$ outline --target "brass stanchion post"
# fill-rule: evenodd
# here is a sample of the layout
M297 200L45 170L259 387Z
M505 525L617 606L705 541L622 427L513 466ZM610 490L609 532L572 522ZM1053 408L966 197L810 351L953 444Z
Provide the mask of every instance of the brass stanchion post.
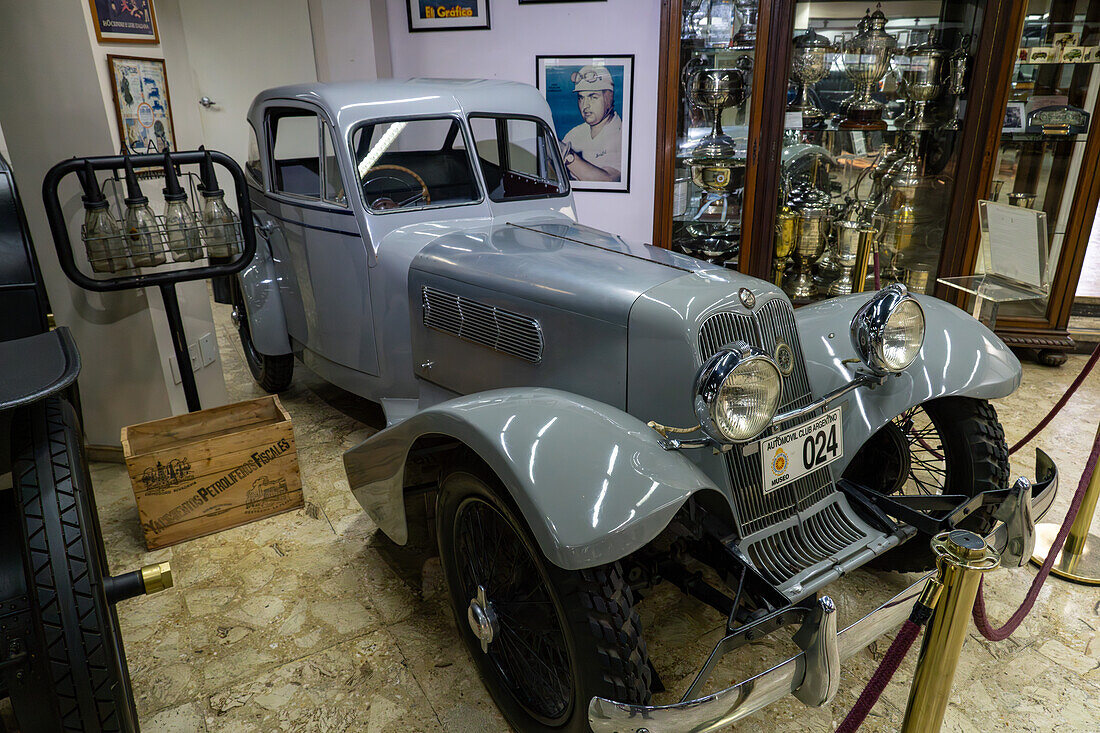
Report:
M932 619L923 641L902 727L902 733L936 733L940 729L948 702L957 664L969 625L971 613L982 574L997 567L999 563L998 553L986 545L981 537L966 530L953 530L936 536L932 541L932 547L938 558L937 563L943 588Z
M1051 568L1052 574L1075 583L1090 585L1100 585L1100 537L1090 533L1091 525L1100 494L1100 470L1094 470L1078 513L1069 531L1064 547ZM1031 561L1041 566L1046 559L1061 526L1053 523L1042 523L1036 526L1036 546ZM1096 433L1100 438L1100 427Z

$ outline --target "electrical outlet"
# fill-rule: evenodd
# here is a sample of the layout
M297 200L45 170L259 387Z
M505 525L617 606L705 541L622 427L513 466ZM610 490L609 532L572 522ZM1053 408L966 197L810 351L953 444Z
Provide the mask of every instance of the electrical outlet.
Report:
M202 360L198 344L192 344L188 346L188 352L190 359L193 374L202 368Z
M207 333L198 339L198 344L201 357L201 362L203 367L211 365L217 360L218 352L216 341L211 333Z
M169 359L170 368L174 384L180 384L183 382L177 362L174 356L170 356Z

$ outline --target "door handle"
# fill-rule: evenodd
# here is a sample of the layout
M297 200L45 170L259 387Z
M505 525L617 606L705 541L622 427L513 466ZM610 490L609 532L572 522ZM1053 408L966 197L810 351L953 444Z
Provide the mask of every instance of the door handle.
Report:
M270 240L270 236L276 225L274 220L263 222L255 217L254 222L255 228L259 231L262 237L266 240Z
M202 106L209 109L217 104L214 100L210 99L207 95L200 98L199 103Z

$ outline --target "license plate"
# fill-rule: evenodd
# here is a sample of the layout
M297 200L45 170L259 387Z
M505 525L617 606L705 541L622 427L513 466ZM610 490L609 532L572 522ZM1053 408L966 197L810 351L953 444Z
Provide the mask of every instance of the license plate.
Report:
M829 464L843 456L843 439L840 406L824 414L809 420L795 427L762 440L760 452L762 462L763 490L766 494L794 481L811 472Z

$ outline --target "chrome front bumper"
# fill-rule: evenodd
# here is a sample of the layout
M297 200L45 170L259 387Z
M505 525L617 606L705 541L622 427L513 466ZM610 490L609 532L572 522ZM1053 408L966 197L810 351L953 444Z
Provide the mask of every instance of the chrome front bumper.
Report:
M715 693L700 698L662 706L631 705L596 697L589 702L589 722L594 733L700 733L717 730L745 717L788 695L794 695L804 702L816 705L825 704L835 691L839 663L850 658L880 637L895 630L907 619L932 572L929 572L874 611L822 642L806 646L807 650L758 675ZM1056 495L1058 483L1057 469L1047 455L1037 450L1037 472L1039 480L1031 486L1031 521L1038 520L1048 511ZM1002 550L1011 543L1028 542L1019 535L1028 529L1012 529L1013 522L1004 522L986 539L995 549ZM821 619L835 623L835 613L827 613Z

